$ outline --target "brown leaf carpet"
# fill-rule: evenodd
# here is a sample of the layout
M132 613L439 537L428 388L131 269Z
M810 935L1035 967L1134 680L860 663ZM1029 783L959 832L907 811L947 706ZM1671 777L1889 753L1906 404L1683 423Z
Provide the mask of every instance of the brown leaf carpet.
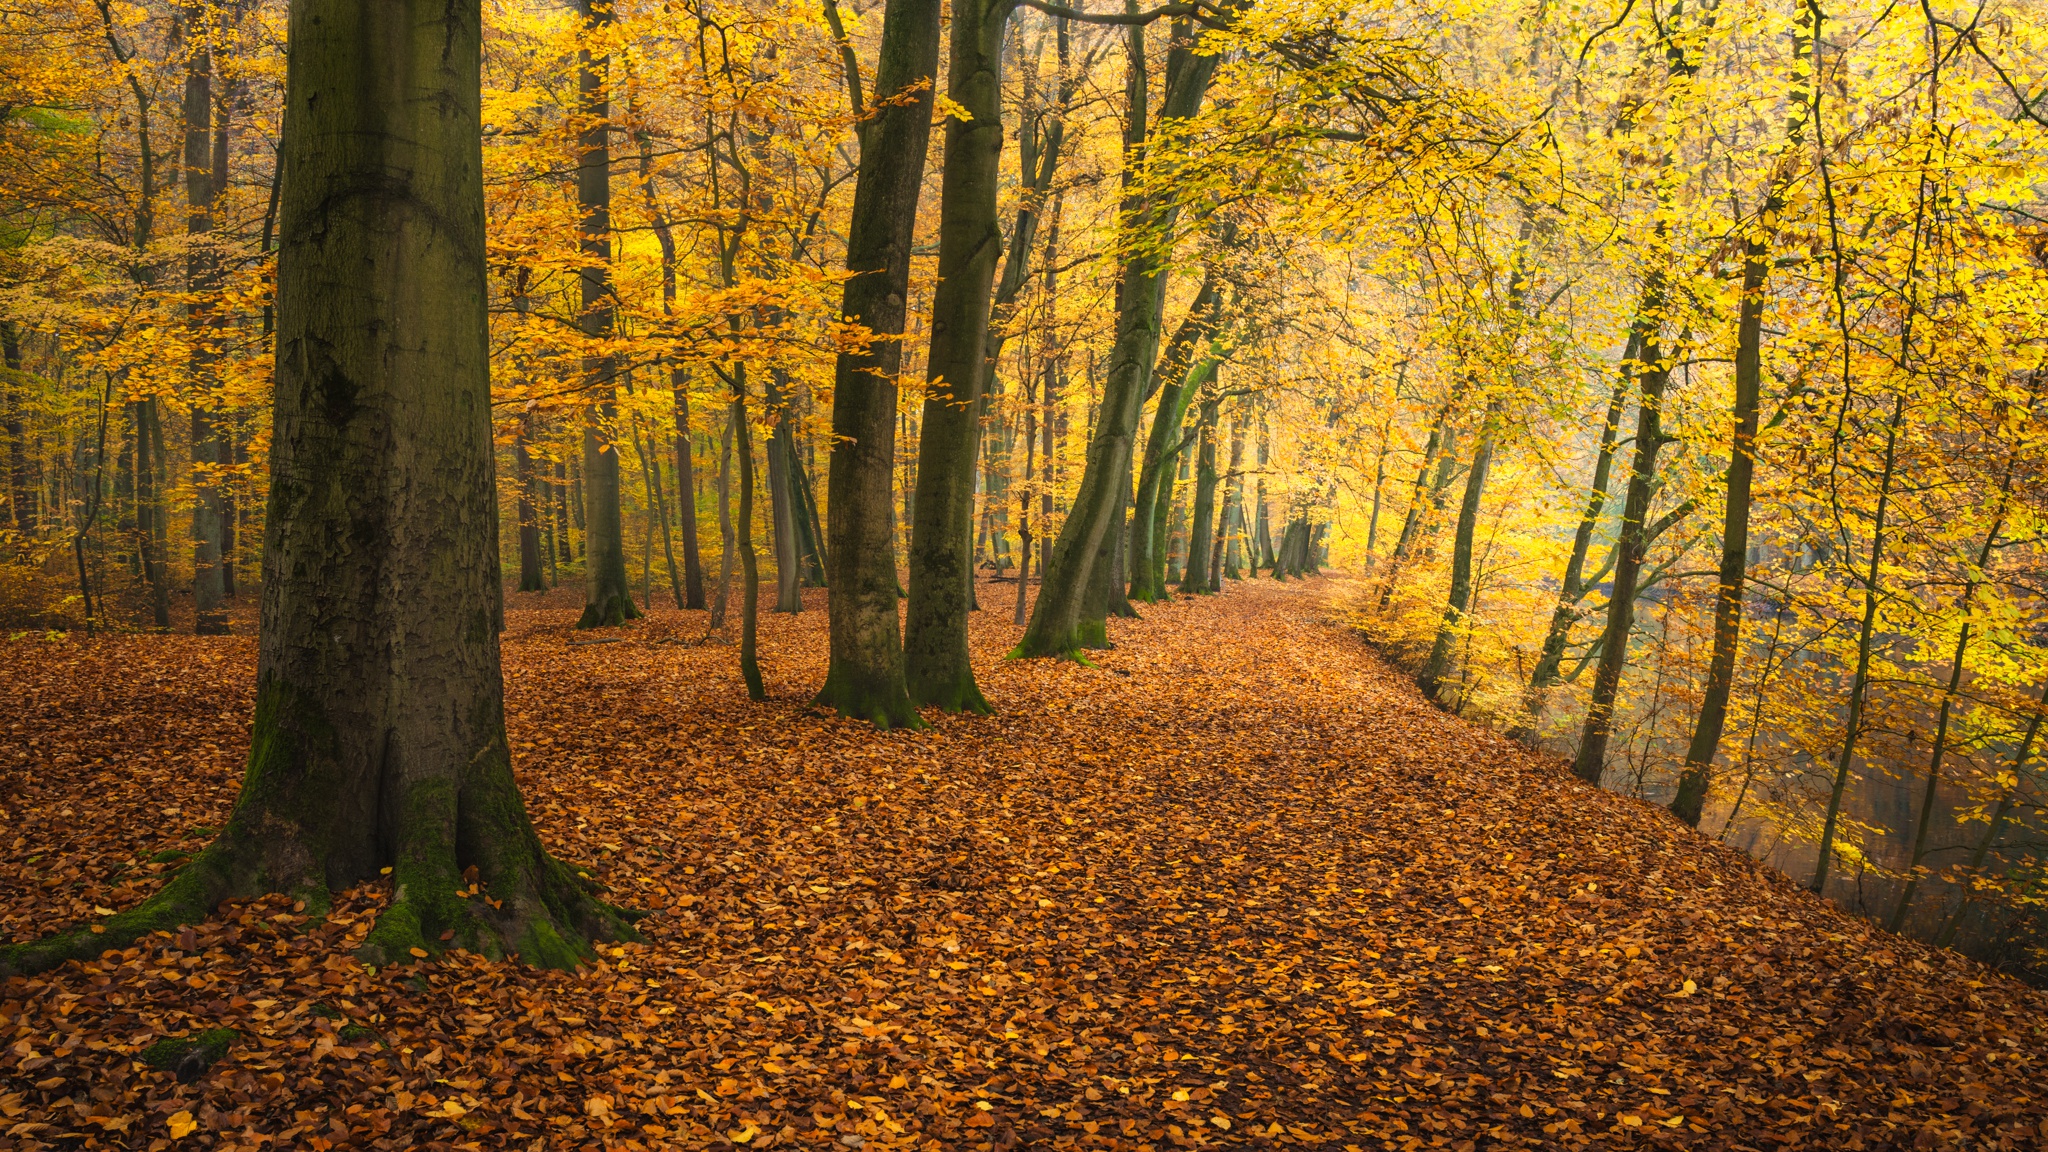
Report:
M387 895L374 884L344 895L314 924L282 898L225 907L209 923L0 989L0 1148L715 1148L1154 1149L1201 1146L1367 1149L1541 1147L2038 1149L2048 1145L2043 996L1952 956L1883 935L1640 803L1580 786L1560 766L1440 713L1324 613L1349 588L1335 579L1280 586L1263 579L1117 623L1100 667L1004 661L1014 585L984 583L973 630L980 682L999 714L886 735L806 707L825 670L822 592L796 618L761 612L768 704L746 701L730 643L699 643L705 615L664 611L597 644L571 630L574 608L510 609L504 660L515 765L543 840L651 916L645 942L611 948L583 973L545 973L460 955L369 973L349 957ZM140 901L227 816L245 753L255 651L250 638L25 638L0 642L0 939L24 939ZM225 1027L241 1037L224 1059L189 1086L134 1059L156 1038Z

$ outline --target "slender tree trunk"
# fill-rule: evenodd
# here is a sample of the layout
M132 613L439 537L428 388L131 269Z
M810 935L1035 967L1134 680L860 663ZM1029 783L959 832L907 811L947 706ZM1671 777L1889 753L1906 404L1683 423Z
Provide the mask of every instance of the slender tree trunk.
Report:
M1244 447L1244 415L1241 409L1232 417L1228 464L1229 480L1225 501L1227 511L1223 533L1226 543L1224 562L1224 574L1227 579L1242 580L1241 553L1245 526L1244 507L1244 488L1242 474Z
M1656 482L1657 455L1662 446L1661 405L1669 377L1658 330L1664 299L1662 275L1653 271L1651 284L1645 289L1645 308L1636 321L1641 359L1627 369L1639 381L1639 404L1634 455L1630 472L1601 652L1573 771L1583 781L1597 785L1603 774L1620 678L1626 662L1639 579L1650 541L1648 516Z
M1392 423L1390 419L1382 428L1382 436L1377 455L1366 546L1366 570L1369 574L1377 563L1377 539Z
M721 539L721 557L720 574L710 610L709 628L715 630L723 627L727 617L730 590L737 563L737 545L731 505L732 459L735 429L728 404L726 423L721 432L719 469L715 483Z
M1418 682L1425 694L1435 699L1443 678L1450 670L1452 648L1465 622L1465 617L1472 593L1474 549L1477 523L1499 426L1499 402L1495 401L1489 408L1468 472L1455 530L1452 571L1447 606L1438 628L1431 650L1418 677Z
M1762 371L1762 328L1765 288L1773 257L1773 229L1782 212L1811 103L1805 94L1813 79L1809 71L1797 80L1785 150L1774 168L1746 244L1734 366L1733 432L1726 478L1722 554L1717 575L1713 649L1699 713L1671 810L1690 826L1698 824L1709 787L1711 771L1725 724L1740 640L1747 565L1748 530L1759 423ZM1794 61L1811 60L1811 51L1803 14L1794 39Z
M533 416L531 412L521 414L514 449L515 481L518 494L517 513L520 560L520 592L543 592L546 587L541 563L540 534L536 508L536 492L538 483L529 448L533 427Z
M801 613L799 541L798 519L800 512L794 492L792 470L795 464L785 373L781 368L771 368L766 403L775 420L766 447L773 547L776 564L777 612Z
M144 576L150 591L153 623L159 630L170 627L168 585L165 556L167 508L162 493L164 476L160 410L160 402L153 397L135 403L136 447L136 538Z
M0 950L0 974L41 970L207 916L218 901L280 891L299 894L317 914L331 891L390 875L394 894L358 955L380 966L457 947L564 968L590 957L589 940L632 936L626 916L598 901L585 880L545 852L524 812L505 741L496 618L500 593L489 398L479 84L482 28L479 4L299 0L292 6L283 149L295 175L285 195L278 281L277 385L256 712L247 772L225 831L154 896L93 930ZM372 199L353 194L369 181L391 191Z
M1383 610L1390 604L1402 567L1419 535L1424 514L1431 501L1425 499L1425 493L1440 493L1447 484L1455 454L1453 450L1455 436L1450 424L1451 415L1456 402L1455 394L1440 410L1424 447L1422 462L1418 468L1400 533L1381 584L1378 604ZM1433 485L1428 479L1432 466L1437 470Z
M1139 472L1131 531L1130 567L1133 575L1129 596L1144 603L1166 598L1162 547L1164 526L1159 515L1161 488L1170 484L1166 470L1178 442L1187 409L1199 384L1193 371L1196 349L1214 334L1220 307L1219 275L1213 267L1208 270L1185 319L1175 333L1155 372L1155 379L1162 381Z
M669 510L658 455L650 450L643 437L636 417L633 427L634 442L650 504L655 516L651 518L650 534L657 520L660 534L665 563L674 602L679 610L686 605L681 582L681 574L674 552L673 535L669 518ZM643 563L643 603L651 611L651 593L646 590L647 578Z
M1919 884L1919 872L1927 851L1927 842L1947 747L1952 709L1959 689L1972 632L1971 610L1977 587L1986 574L2004 527L2003 505L1967 573L1957 606L1962 618L1952 659L1950 676L1939 707L1926 783L1908 862L1908 877L1886 928L1895 933L1901 931ZM2009 457L2001 486L2001 504L2009 497L2014 460Z
M1180 591L1187 594L1209 593L1215 590L1212 568L1209 564L1215 517L1215 495L1217 484L1215 429L1220 401L1214 397L1204 400L1198 420L1199 445L1197 449L1196 482L1192 522L1188 539L1187 557L1180 584Z
M913 232L931 124L940 24L940 0L887 0L875 86L878 110L864 130L847 244L848 279L843 292L842 317L864 327L876 337L864 351L840 354L836 366L828 498L830 665L817 703L888 728L922 726L905 684L903 648L898 619L892 495L897 391Z
M187 289L193 299L187 309L195 347L190 366L195 387L201 398L191 409L191 466L194 494L191 534L193 543L195 632L200 635L225 635L230 629L222 602L225 595L222 542L225 514L221 477L230 463L215 412L213 366L217 356L210 343L216 323L206 297L218 288L217 265L209 247L215 194L212 159L213 73L208 29L201 26L205 9L193 4L180 13L180 27L189 45L183 95L183 163L187 210Z
M747 415L744 364L735 365L731 417L734 434L734 451L738 461L739 501L737 524L737 544L742 573L740 668L751 700L766 700L765 688L756 653L759 580L757 560L753 544L754 484L751 432Z
M2048 685L2044 687L2037 709L2029 718L2023 737L2010 762L2009 781L2001 790L1999 800L1963 871L1966 878L1958 904L1934 938L1935 945L1946 948L1952 945L1964 915L1972 902L1972 882L1984 874L1985 862L1996 843L2011 813L2020 801L2019 789L2023 771L2027 767L2048 706Z
M1578 606L1586 591L1584 571L1590 545L1607 500L1620 423L1633 380L1631 371L1640 354L1639 334L1632 329L1627 342L1621 369L1617 372L1605 416L1586 503L1575 532L1572 549L1561 580L1559 594L1524 697L1526 719L1513 735L1523 739L1533 732L1549 688L1558 681L1563 653L1573 624L1581 617Z
M699 542L693 441L689 404L687 370L680 365L671 369L671 392L674 403L675 435L675 453L681 534L684 552L684 574L685 608L702 610L705 606L703 567Z
M1876 618L1881 598L1881 579L1887 517L1895 474L1899 425L1904 413L1904 396L1897 397L1887 431L1885 452L1873 522L1873 536L1868 568L1863 578L1865 591L1863 611L1858 634L1857 657L1851 684L1843 744L1835 766L1814 875L1808 886L1811 891L1825 895L1841 805L1845 794L1857 742L1862 733Z
M4 366L8 372L7 389L8 398L4 430L8 439L10 500L12 517L16 530L25 536L32 535L38 527L38 494L30 471L27 448L26 401L29 391L21 375L23 368L18 332L12 321L0 320L0 356L4 356Z
M1019 552L1018 585L1012 622L1021 627L1028 621L1028 594L1034 538L1032 532L1032 488L1036 475L1038 428L1038 388L1035 379L1025 382L1025 403L1022 437L1025 448L1023 482L1019 490Z
M1098 562L1111 562L1119 544L1120 516L1129 499L1134 430L1157 348L1168 256L1155 241L1171 231L1175 213L1170 200L1150 200L1137 182L1149 138L1144 27L1134 24L1129 31L1129 82L1125 152L1124 220L1130 221L1119 288L1117 331L1082 480L1042 574L1040 590L1025 635L1011 655L1019 657L1078 657L1085 640L1082 621L1095 617L1095 604L1107 612L1108 580L1091 579ZM1173 46L1169 48L1162 119L1175 120L1191 117L1199 107L1218 58L1197 53L1191 24L1176 19Z
M559 563L564 564L573 563L574 557L571 536L571 519L567 460L558 455L554 463L554 481L553 502L556 525L557 551Z
M583 363L587 407L583 443L583 472L586 606L577 628L615 627L641 615L632 597L626 569L620 501L620 433L615 395L617 364L613 355L586 356ZM595 55L587 42L578 48L578 109L585 123L578 137L577 191L580 216L580 328L587 339L602 340L612 336L614 317L611 277L610 99L608 89L609 55ZM587 39L601 43L614 19L611 7L600 0L573 0Z

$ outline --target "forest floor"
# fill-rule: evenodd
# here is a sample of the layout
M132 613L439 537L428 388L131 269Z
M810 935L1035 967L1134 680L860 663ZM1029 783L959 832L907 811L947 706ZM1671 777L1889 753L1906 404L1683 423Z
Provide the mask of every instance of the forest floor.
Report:
M797 617L761 614L769 703L746 701L729 643L699 644L704 615L669 612L604 636L574 633L572 607L510 610L504 657L515 764L543 840L651 915L644 934L580 973L538 972L461 955L371 973L349 956L386 897L375 885L342 895L317 924L280 898L223 908L211 923L37 978L0 982L0 1148L699 1148L1157 1149L1203 1145L1306 1147L2042 1148L2048 1141L2048 998L1958 957L1884 935L1640 803L1582 786L1559 764L1442 714L1330 617L1355 588L1334 578L1280 586L1261 580L1116 623L1100 667L1004 661L1014 584L984 584L973 636L983 685L999 714L886 735L806 706L825 669L822 593ZM228 814L246 750L255 646L250 638L124 637L0 641L0 940L23 938L139 901ZM226 1057L189 1086L134 1059L155 1038L219 1028L239 1033Z

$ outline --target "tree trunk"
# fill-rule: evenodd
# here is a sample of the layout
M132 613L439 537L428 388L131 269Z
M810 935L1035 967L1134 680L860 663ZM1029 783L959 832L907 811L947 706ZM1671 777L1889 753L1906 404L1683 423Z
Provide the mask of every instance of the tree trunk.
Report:
M1634 454L1627 489L1602 648L1573 770L1582 781L1597 785L1603 774L1620 678L1625 667L1639 578L1650 540L1648 515L1656 481L1656 459L1664 439L1661 429L1661 405L1670 370L1662 352L1659 329L1665 299L1662 274L1653 270L1635 326L1635 343L1642 355L1625 370L1639 382L1639 405Z
M150 398L134 403L136 459L135 467L136 539L144 577L150 591L153 623L160 630L170 626L167 572L164 554L167 512L162 490L164 485L163 452L159 400Z
M215 412L212 330L217 324L206 298L218 288L217 264L208 245L215 195L212 158L213 69L207 28L193 26L206 12L196 4L180 14L181 31L190 43L183 92L183 161L187 207L187 290L192 298L186 309L195 345L189 368L199 399L191 409L191 459L194 496L191 531L194 566L195 633L201 635L223 635L230 630L224 606L223 531L226 519L221 477L230 463Z
M1153 199L1141 190L1138 178L1149 136L1144 28L1134 24L1129 31L1129 65L1123 218L1129 222L1120 280L1116 336L1081 483L1043 572L1030 623L1013 657L1078 657L1083 644L1083 612L1098 602L1107 610L1107 581L1092 579L1098 561L1111 562L1119 541L1119 520L1130 496L1133 435L1157 347L1169 255L1156 241L1170 233L1176 213L1171 198ZM1218 57L1196 53L1192 26L1177 18L1169 51L1162 120L1186 119L1198 110ZM1099 602L1089 593L1098 584L1103 590Z
M1214 534L1215 496L1217 484L1215 429L1220 401L1212 397L1203 402L1198 421L1199 446L1197 450L1196 489L1193 505L1193 519L1188 538L1187 557L1180 584L1180 591L1185 594L1200 594L1214 591L1209 555Z
M1215 332L1220 305L1219 277L1214 267L1209 268L1185 319L1176 331L1154 374L1159 381L1158 400L1143 456L1135 498L1129 562L1133 577L1130 587L1130 598L1146 603L1165 599L1163 540L1160 488L1168 484L1166 466L1172 462L1173 448L1179 441L1186 411L1199 384L1194 379L1195 350Z
M754 514L754 474L750 425L748 419L744 364L737 364L734 371L731 416L739 477L739 504L737 520L737 544L742 575L740 669L751 700L760 701L767 699L756 653L759 580L757 559L752 537Z
M731 584L737 562L736 538L731 505L731 480L733 445L735 427L728 404L726 424L721 433L719 470L715 482L721 542L721 561L720 574L709 613L709 628L715 630L723 627L727 618Z
M620 625L641 615L633 600L625 564L621 508L618 412L615 397L617 362L612 355L586 356L583 363L585 392L591 401L585 413L583 472L586 607L576 627L582 629ZM580 218L580 328L585 337L595 341L611 337L614 318L610 265L611 255L608 55L593 55L587 42L578 48L578 110L585 123L578 137L577 193ZM602 41L614 19L610 6L593 0L574 0L586 39Z
M1241 409L1232 417L1228 466L1229 482L1225 498L1226 512L1223 534L1226 549L1223 564L1223 574L1227 579L1242 580L1241 551L1245 526L1242 474L1244 442L1244 415Z
M283 890L323 909L328 892L392 873L394 896L358 955L378 966L457 947L564 968L591 956L587 940L632 936L626 915L596 900L587 881L544 851L527 817L509 764L495 618L500 593L489 395L479 89L481 6L300 0L292 6L283 149L295 175L285 196L278 279L275 416L256 712L247 774L225 831L155 896L91 931L0 950L0 974L41 970L207 916L218 901ZM371 182L386 191L373 198L356 193Z
M1572 549L1560 583L1559 596L1524 697L1526 719L1512 736L1523 739L1533 732L1548 689L1557 682L1563 654L1572 625L1580 618L1578 606L1586 591L1584 569L1593 536L1607 500L1620 423L1632 382L1631 367L1640 355L1639 335L1632 329L1626 345L1621 370L1617 372L1605 415L1587 500L1576 529Z
M520 592L539 592L546 590L540 546L540 533L536 507L536 494L538 482L529 447L533 425L532 412L521 414L514 449L515 480L517 492L517 516L520 562Z
M1903 416L1905 400L1902 395L1896 399L1888 429L1878 497L1874 511L1873 536L1868 569L1862 580L1865 588L1864 607L1859 629L1856 662L1851 684L1843 744L1835 767L1814 876L1809 883L1809 890L1824 895L1840 810L1857 742L1862 732L1876 617L1881 600L1880 589L1886 525L1895 474L1899 423Z
M694 450L689 407L687 369L678 366L671 369L671 392L673 399L676 430L675 449L680 524L683 549L685 608L702 610L705 606L703 569L699 542L694 461Z
M34 534L38 523L38 494L32 479L28 460L26 423L24 419L25 401L28 390L21 374L23 365L18 334L12 321L0 320L0 356L4 356L4 366L8 373L7 385L8 403L5 415L5 431L9 444L9 494L12 517L16 530L26 536Z
M1384 609L1390 604L1403 566L1420 535L1426 510L1437 501L1448 485L1455 458L1455 431L1450 420L1458 398L1455 393L1443 405L1425 443L1422 462L1418 469L1401 529L1380 589L1379 606ZM1434 481L1428 478L1433 464L1436 471Z
M930 130L940 24L940 0L887 0L875 89L879 109L864 131L847 244L848 278L842 296L842 318L867 329L875 338L863 351L842 353L836 360L831 458L828 473L830 665L817 703L886 728L923 726L907 691L898 619L892 495L897 389L914 225Z
M1709 786L1711 769L1725 725L1740 639L1748 549L1747 541L1759 420L1764 292L1773 257L1773 231L1784 208L1811 101L1793 99L1785 148L1774 168L1744 249L1744 266L1734 366L1733 430L1726 479L1722 553L1717 576L1712 655L1705 689L1671 811L1690 826L1698 824ZM1794 35L1794 61L1811 60L1811 40L1801 16L1801 30ZM1802 79L1808 87L1814 81L1810 71Z
M1424 693L1434 700L1443 678L1449 672L1452 647L1464 623L1472 592L1474 540L1483 495L1498 432L1499 402L1495 401L1489 408L1468 472L1455 530L1452 571L1447 606L1436 633L1432 648L1417 679Z
M972 592L974 477L983 393L987 383L991 296L1001 248L997 201L1002 140L1001 51L1014 0L959 0L951 10L947 95L971 116L946 118L939 219L938 282L934 290L926 394L921 420L916 498L909 553L909 590L904 636L905 682L914 704L985 715L991 709L974 680L967 643L967 615Z
M2019 791L2023 770L2027 767L2043 721L2043 709L2048 709L2048 686L2044 686L2037 708L2029 718L2022 740L2013 755L1999 799L1962 873L1965 878L1961 899L1933 940L1938 947L1948 947L1952 944L1963 917L1972 902L1973 880L1983 875L1985 862L1996 843L2008 818L2021 799Z
M778 367L770 370L766 403L775 420L767 446L768 481L771 507L771 527L777 571L777 612L801 613L799 527L800 507L795 496L792 472L795 465L793 437L790 424L786 371Z

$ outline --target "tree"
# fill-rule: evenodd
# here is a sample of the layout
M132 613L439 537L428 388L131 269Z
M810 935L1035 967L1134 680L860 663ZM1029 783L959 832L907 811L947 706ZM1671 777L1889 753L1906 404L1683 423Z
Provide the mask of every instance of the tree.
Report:
M610 101L607 89L609 56L591 50L614 20L607 0L574 0L584 36L578 47L578 139L577 188L580 217L579 326L586 340L598 345L612 334L616 308L611 279ZM626 567L620 501L619 415L616 400L617 359L608 352L596 348L584 355L585 416L582 457L586 552L585 584L586 604L578 628L616 626L641 615L632 598Z
M863 135L847 248L848 279L842 297L841 316L872 334L864 349L841 352L836 362L828 488L830 663L817 703L885 727L918 727L922 724L905 686L892 526L895 409L914 226L934 101L931 85L937 69L940 5L937 0L889 0L885 10L880 60L875 76L876 110Z
M1015 0L956 0L950 24L947 94L962 111L947 116L940 200L938 279L932 302L932 332L920 432L917 483L909 551L909 585L904 637L906 684L913 703L985 715L991 710L974 680L967 645L967 615L972 598L974 478L982 396L987 379L991 298L1002 242L998 221L998 177L1002 142L1001 55Z
M292 5L284 157L295 175L284 193L279 261L277 380L256 717L245 781L226 829L155 896L102 926L0 951L0 972L37 971L206 916L221 899L290 891L321 908L329 891L375 878L388 865L395 894L360 953L368 963L395 963L455 946L565 968L590 955L588 940L630 937L629 915L598 900L589 883L541 847L513 779L505 736L497 629L501 592L489 398L479 72L482 5L408 0L365 6L346 0L298 0Z

